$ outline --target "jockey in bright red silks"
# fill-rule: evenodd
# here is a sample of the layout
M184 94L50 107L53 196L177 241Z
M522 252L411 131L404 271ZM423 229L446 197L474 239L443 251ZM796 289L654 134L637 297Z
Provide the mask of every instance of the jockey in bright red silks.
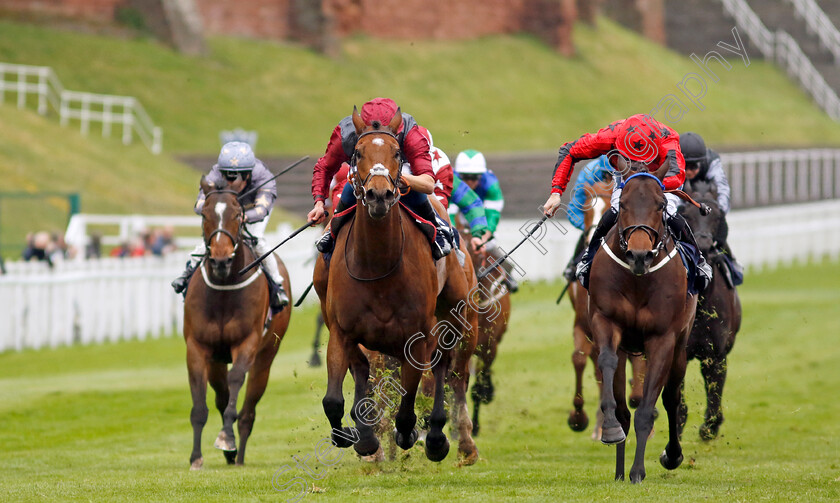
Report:
M550 217L561 207L561 197L571 177L574 164L580 160L593 159L606 154L614 168L619 169L619 158L647 165L652 172L665 162L669 167L662 182L666 191L680 189L685 181L685 161L680 148L679 134L669 127L657 121L648 115L638 114L615 122L593 134L585 134L578 139L564 144L560 149L552 181L551 194L544 206L544 214ZM591 239L589 247L578 265L576 273L583 285L587 286L590 265L602 239L617 222L622 183L630 174L616 171L610 210L603 215ZM697 250L697 244L691 231L684 219L677 211L678 197L667 192L666 222L676 238L691 244ZM711 279L711 269L698 252L698 272L707 284Z
M448 223L437 215L428 197L435 190L435 180L430 153L431 146L429 138L411 115L402 112L402 124L397 134L404 165L401 179L411 189L400 197L400 202L436 229L433 233L432 256L436 261L450 253L454 237ZM324 202L328 194L330 182L345 161L352 166L352 159L358 137L350 115L339 122L333 131L324 154L313 167L312 193L315 205L308 215L308 220L320 223L325 219ZM346 184L327 231L315 244L321 253L331 253L340 227L352 218L356 201L352 184ZM395 102L387 98L376 98L364 104L361 110L361 118L368 126L376 122L387 125L399 110Z

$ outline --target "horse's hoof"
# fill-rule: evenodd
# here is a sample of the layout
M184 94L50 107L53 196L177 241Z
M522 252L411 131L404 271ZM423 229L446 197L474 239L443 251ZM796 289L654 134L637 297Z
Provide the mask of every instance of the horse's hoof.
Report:
M633 397L631 396L628 401L629 407L635 409L638 407L641 402L641 398L639 397Z
M425 444L425 450L427 458L431 461L435 462L439 462L446 458L448 454L450 446L446 435L441 432L439 433L430 432L426 437Z
M321 359L318 353L314 352L308 362L309 367L320 367L321 365Z
M371 456L375 454L380 450L380 445L379 441L376 436L371 433L369 438L363 438L353 444L355 450L361 457Z
M645 475L646 475L644 470L638 471L640 472L635 472L631 469L630 475L630 479L631 483L635 484L640 483L645 479Z
M610 445L619 443L625 440L626 436L621 426L620 425L613 427L604 427L602 430L601 437L600 439L603 444Z
M352 438L356 438L354 434L349 427L343 427L342 429L343 435L338 435L334 432L332 433L331 438L333 443L336 447L343 448L347 448L353 445Z
M679 467L684 459L681 453L677 458L673 459L670 458L667 453L667 449L661 453L659 460L662 466L669 470L673 470Z
M235 451L237 450L234 438L229 436L223 431L221 431L218 436L214 443L214 447L221 450L226 451Z
M658 419L659 415L659 411L658 408L654 407L653 411L652 416L654 420Z
M585 430L588 426L589 420L587 414L583 410L579 411L572 411L569 416L568 420L568 424L571 429L576 432L581 432Z
M417 440L418 436L418 431L414 428L408 436L407 436L395 429L394 434L395 443L403 450L407 450L413 447Z
M473 449L470 453L460 452L461 458L457 465L460 467L465 466L469 466L473 465L478 461L479 457L477 449Z
M228 465L232 465L235 464L236 456L237 456L237 452L236 450L232 451L228 451L227 450L223 451L224 456Z
M203 466L203 457L199 457L191 463L190 470L201 470Z
M385 461L385 455L384 450L380 447L373 455L365 456L361 456L362 461L370 463L376 463Z
M700 426L699 431L699 435L702 441L710 441L715 439L718 435L719 429L719 425L712 424L710 425L705 423Z

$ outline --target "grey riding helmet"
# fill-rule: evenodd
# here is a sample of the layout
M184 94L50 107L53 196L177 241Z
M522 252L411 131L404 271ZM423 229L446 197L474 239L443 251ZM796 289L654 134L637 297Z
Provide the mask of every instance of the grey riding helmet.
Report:
M244 142L237 141L233 141L225 144L222 148L217 161L218 166L221 171L251 171L257 162L253 151L250 145Z

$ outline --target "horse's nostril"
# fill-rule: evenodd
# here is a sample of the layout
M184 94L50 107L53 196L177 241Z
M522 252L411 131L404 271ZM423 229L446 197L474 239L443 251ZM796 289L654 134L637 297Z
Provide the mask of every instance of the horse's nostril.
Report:
M650 262L653 260L654 256L654 255L653 251L649 251L645 254L645 258L646 262Z
M628 250L625 254L625 259L629 262L635 261L634 260L634 254L633 252Z
M386 189L385 197L386 201L390 201L394 199L395 195L394 191L393 191L389 189L387 191Z
M368 189L365 193L365 198L369 201L373 201L375 198L375 194L373 190L374 189Z

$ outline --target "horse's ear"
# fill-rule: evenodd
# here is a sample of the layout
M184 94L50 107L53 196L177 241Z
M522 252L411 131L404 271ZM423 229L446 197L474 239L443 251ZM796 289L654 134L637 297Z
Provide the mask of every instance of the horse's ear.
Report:
M653 175L661 181L663 181L667 173L670 166L669 161L671 160L666 155L666 158L660 166L656 170Z
M398 108L394 116L391 120L388 126L392 133L396 135L399 129L402 124L402 119L401 108Z
M610 158L611 163L622 176L626 177L630 170L630 166L626 159L625 159L623 155L615 155Z
M205 175L202 175L202 177L200 183L200 187L204 193L205 195L210 192L214 190L215 190L215 185L213 182L209 181Z
M361 133L364 129L366 125L365 124L360 115L356 106L354 107L352 115L352 120L356 130L357 135Z

